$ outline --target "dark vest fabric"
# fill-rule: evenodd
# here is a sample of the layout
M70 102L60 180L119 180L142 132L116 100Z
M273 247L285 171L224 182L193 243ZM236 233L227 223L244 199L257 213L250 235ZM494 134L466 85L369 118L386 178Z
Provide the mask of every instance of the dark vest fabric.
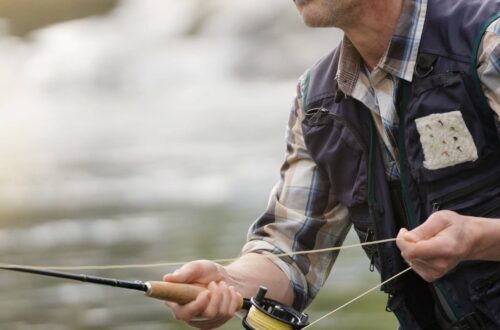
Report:
M329 179L332 190L339 202L349 209L353 226L362 242L395 237L402 226L412 228L422 223L437 209L452 210L464 215L500 218L500 142L493 111L484 107L484 96L473 79L471 64L474 43L484 23L491 17L500 12L500 0L429 0L427 14L419 52L423 60L419 62L412 82L406 87L407 93L400 105L400 131L404 132L401 148L402 164L406 163L401 183L404 188L401 196L400 189L391 188L394 184L387 181L380 143L376 140L370 110L357 100L339 94L335 78L340 54L336 49L310 69L304 88L304 110L306 114L303 123L304 137L308 150L324 175ZM395 313L402 329L441 329L445 323L449 329L500 329L500 262L467 261L460 264L448 274L431 285L425 283L413 270L381 287L389 296L388 309ZM477 148L478 159L434 170L425 169L423 151L415 120L433 114L447 113L459 110ZM391 277L407 267L395 243L385 243L379 245L366 247L365 251L376 269L380 272L382 281ZM453 327L434 316L444 314L437 295L446 301L456 318ZM397 206L402 201L406 201L406 209Z

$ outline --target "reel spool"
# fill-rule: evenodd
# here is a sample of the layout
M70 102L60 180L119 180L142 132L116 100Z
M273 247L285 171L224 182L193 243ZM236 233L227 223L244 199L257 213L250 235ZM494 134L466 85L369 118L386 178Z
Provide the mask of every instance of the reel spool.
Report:
M267 293L267 288L261 286L256 296L249 299L245 299L243 307L249 311L242 322L245 329L252 330L299 330L308 325L308 315L297 311L274 300L265 298L265 294Z

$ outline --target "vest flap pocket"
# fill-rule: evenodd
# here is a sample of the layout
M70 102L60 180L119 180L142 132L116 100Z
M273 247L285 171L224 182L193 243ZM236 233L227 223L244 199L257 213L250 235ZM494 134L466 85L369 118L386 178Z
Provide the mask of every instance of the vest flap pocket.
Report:
M448 191L440 194L431 194L431 212L435 212L439 210L452 210L464 215L469 215L485 217L493 217L500 216L500 173L495 173L497 174L485 176L481 178L477 178L472 182L468 180L464 179L465 182L470 184L461 185L461 187L453 190L449 190L445 187Z
M434 88L442 87L451 86L455 84L460 84L460 76L455 72L448 72L446 73L438 74L430 76L426 79L422 83L415 86L414 93L419 96L429 90L436 89Z
M433 182L460 173L465 170L474 168L494 153L498 153L487 139L493 128L492 122L486 123L487 118L474 106L473 98L469 93L470 87L461 72L451 72L416 80L413 84L412 94L404 120L407 132L405 141L410 173L418 183Z
M307 112L303 125L304 138L308 151L315 162L327 175L331 184L331 188L337 199L340 203L348 207L361 204L367 202L367 148L359 131L347 122L344 118L325 109L313 109Z

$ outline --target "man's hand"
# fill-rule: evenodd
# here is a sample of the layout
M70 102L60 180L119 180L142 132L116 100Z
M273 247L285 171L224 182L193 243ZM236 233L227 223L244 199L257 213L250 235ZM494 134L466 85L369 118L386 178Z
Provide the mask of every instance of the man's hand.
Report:
M188 263L173 273L165 275L163 279L169 282L197 284L205 286L210 290L200 293L195 301L182 306L170 302L166 303L177 319L182 320L194 327L204 330L213 329L220 326L229 320L241 306L242 296L247 297L255 296L260 285L269 288L266 297L282 302L288 305L292 304L294 296L292 287L286 274L267 257L261 254L250 253L243 255L231 264L224 267L218 264L208 261L196 261Z
M424 280L431 282L443 276L460 262L471 258L475 250L477 238L481 237L476 229L476 218L472 217L463 216L451 211L439 211L434 213L420 226L409 232L405 229L401 229L397 238L397 244L401 251L401 255Z
M166 304L172 311L176 319L185 321L189 325L199 329L205 330L217 328L232 318L240 307L240 303L242 300L241 294L237 293L234 287L226 283L227 278L227 273L221 265L208 261L201 260L188 263L173 273L165 275L163 280L170 282L200 284L209 288L198 295L197 299L192 302L182 306L172 302L166 302Z

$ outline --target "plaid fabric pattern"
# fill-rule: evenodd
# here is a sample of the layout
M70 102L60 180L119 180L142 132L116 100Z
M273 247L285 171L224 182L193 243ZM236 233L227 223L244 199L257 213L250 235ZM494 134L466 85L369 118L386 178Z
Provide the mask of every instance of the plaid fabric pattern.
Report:
M317 253L283 258L273 257L273 254L324 248L341 245L351 225L347 209L336 202L336 197L331 193L328 178L324 177L310 156L304 142L301 123L303 119L301 82L300 80L296 98L290 114L286 135L286 149L285 160L281 169L281 179L272 191L267 209L263 215L252 225L248 232L247 242L243 248L242 253L260 253L268 255L285 273L290 280L295 294L294 308L304 309L316 295L328 276L337 256L334 252ZM348 97L355 97L371 109L386 151L387 174L389 178L397 178L397 151L395 147L395 131L398 121L394 103L397 86L400 79L411 80L414 68L427 6L426 0L405 0L403 11L395 33L385 55L377 66L370 72L364 68L360 57L349 40L345 37L341 46L341 54L337 78L339 86ZM500 102L499 47L498 22L494 22L484 37L478 71L491 105L498 112Z
M427 0L414 0L412 1L404 1L402 13L385 54L375 68L370 72L363 64L357 51L349 40L345 36L342 43L338 77L339 87L345 94L354 98L361 102L371 110L382 144L382 150L386 150L383 156L386 164L386 174L390 181L399 179L397 143L397 129L399 123L395 103L397 89L400 78L411 82L417 58L419 46L427 9Z
M500 122L500 98L498 97L500 94L500 19L497 19L487 28L478 52L479 56L478 61L479 66L478 71L479 76L482 83L483 89L488 100L490 106L497 115L497 118Z

